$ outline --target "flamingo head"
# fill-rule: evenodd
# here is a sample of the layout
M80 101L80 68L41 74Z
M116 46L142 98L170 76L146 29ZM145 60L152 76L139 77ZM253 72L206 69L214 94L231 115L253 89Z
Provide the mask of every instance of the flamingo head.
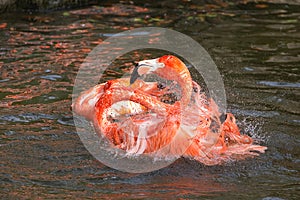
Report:
M138 62L133 71L130 78L130 84L134 83L136 80L137 79L143 75L148 74L150 74L154 72L160 68L164 68L165 66L165 64L161 62L156 58L156 59L143 60L143 61Z
M172 55L165 55L163 56L155 59L145 60L138 62L138 63L134 69L130 79L130 84L134 83L136 79L137 79L143 75L153 73L158 75L163 78L170 80L176 80L188 77L190 77L189 71L188 70L185 64L178 58ZM181 77L183 75L186 77Z
M181 101L182 105L186 105L189 103L192 92L192 79L190 74L189 71L186 66L180 59L175 56L171 55L165 55L163 56L155 59L140 61L134 69L130 79L130 84L134 83L136 79L137 79L141 76L147 74L152 74L152 73L157 75L164 79L171 80L177 82L180 86L182 91L181 95L182 95Z

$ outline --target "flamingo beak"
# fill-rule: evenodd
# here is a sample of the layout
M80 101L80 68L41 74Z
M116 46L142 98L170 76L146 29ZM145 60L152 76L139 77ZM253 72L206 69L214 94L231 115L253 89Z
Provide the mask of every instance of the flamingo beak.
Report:
M162 63L158 62L158 59L150 59L152 60L147 60L141 61L136 65L131 75L130 80L130 84L134 83L137 79L143 75L148 74L155 71L159 68L160 68L164 67L164 63Z
M220 116L220 121L222 124L226 121L227 117L227 114L222 113Z
M130 84L132 84L140 77L142 76L138 73L139 65L137 64L134 69L131 75L130 80Z

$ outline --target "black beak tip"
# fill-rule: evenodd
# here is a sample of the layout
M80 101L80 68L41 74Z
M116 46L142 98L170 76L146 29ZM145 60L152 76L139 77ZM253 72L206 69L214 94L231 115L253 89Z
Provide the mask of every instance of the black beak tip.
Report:
M138 66L136 65L131 75L130 80L130 84L133 84L140 76L138 72Z
M220 120L222 124L226 121L227 115L226 113L222 113L220 117Z

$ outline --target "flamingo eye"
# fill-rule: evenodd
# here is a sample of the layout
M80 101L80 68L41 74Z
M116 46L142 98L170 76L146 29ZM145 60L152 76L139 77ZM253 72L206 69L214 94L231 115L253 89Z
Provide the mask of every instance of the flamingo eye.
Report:
M226 135L224 139L226 144L229 144L230 142L230 138L227 136Z
M197 87L193 87L193 91L196 93L198 93L198 88Z
M166 88L166 84L164 83L158 83L157 86L157 88L161 90L165 88Z

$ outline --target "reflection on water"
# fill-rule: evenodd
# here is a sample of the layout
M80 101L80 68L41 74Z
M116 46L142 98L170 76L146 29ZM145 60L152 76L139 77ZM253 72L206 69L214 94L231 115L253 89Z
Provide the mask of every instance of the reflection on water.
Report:
M204 4L183 1L176 5L163 3L149 4L147 9L137 5L118 4L107 7L94 7L73 11L34 15L18 14L2 15L0 24L7 23L6 27L0 29L0 143L1 153L0 168L1 197L6 198L88 198L151 198L155 199L173 197L178 198L255 199L299 199L299 192L299 131L300 116L299 101L299 63L300 37L299 33L300 7L296 5L272 4ZM191 36L202 44L210 53L219 66L226 86L229 110L235 114L240 122L241 130L253 135L270 149L267 153L259 157L221 166L208 167L191 160L182 159L168 167L148 174L129 174L117 171L104 166L91 156L84 147L76 133L70 109L72 88L77 71L86 56L95 46L114 33L131 28L145 26L159 26L172 28ZM156 57L158 53L150 51L146 53L134 52L116 61L107 72L105 79L116 77L129 72L133 62L146 58Z

